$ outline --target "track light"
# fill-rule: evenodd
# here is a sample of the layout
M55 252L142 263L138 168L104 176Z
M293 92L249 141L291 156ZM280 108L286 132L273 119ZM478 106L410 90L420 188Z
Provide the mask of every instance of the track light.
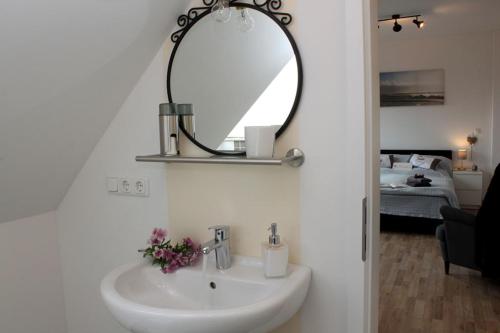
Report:
M420 19L421 15L420 14L416 15L402 16L399 14L395 14L390 17L392 18L381 19L377 21L379 22L394 21L393 29L391 29L395 32L399 32L402 31L403 27L398 21L410 19L413 19L413 23L419 28L417 29L422 29L424 26L424 20ZM380 24L379 27L380 29Z
M393 30L395 32L400 32L402 29L402 27L397 21L396 19L394 23Z
M419 20L419 17L421 16L416 16L414 20L413 21L414 24L420 29L422 29L424 26L425 22L423 20Z
M399 14L395 14L391 16L394 21L393 31L396 32L400 32L402 30L402 26L398 23L398 20L401 16Z

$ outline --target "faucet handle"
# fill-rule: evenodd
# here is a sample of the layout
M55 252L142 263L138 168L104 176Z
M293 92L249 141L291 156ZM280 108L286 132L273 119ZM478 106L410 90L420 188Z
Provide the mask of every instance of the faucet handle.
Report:
M215 225L217 226L212 226L207 229L212 230L216 231L215 232L215 238L217 241L221 241L229 239L230 233L230 226L226 225Z

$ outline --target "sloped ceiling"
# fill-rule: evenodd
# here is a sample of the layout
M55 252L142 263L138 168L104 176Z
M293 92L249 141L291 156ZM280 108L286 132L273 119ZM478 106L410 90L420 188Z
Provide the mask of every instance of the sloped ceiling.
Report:
M186 9L188 2L183 0L12 0L1 2L0 11L0 222L8 221L55 209L95 145L145 69L165 40L175 27L177 16Z
M418 14L422 14L426 24L425 28L420 32L411 21L404 21L403 30L397 34L392 31L393 22L380 23L380 35L383 40L392 40L414 38L422 38L454 34L459 34L500 30L500 1L496 0L386 0L379 0L379 18L388 18L395 14L407 15Z

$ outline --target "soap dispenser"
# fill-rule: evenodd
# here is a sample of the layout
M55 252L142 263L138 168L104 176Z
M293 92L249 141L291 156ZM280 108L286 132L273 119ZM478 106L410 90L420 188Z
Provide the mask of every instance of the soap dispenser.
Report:
M267 230L271 230L271 234L268 241L262 244L262 257L264 273L265 276L270 278L283 277L287 275L288 259L288 246L284 243L280 241L280 237L277 231L277 223L272 223L270 228Z

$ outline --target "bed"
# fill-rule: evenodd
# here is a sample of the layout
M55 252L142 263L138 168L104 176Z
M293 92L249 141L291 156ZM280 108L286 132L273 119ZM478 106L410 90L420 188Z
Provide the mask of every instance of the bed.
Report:
M432 227L442 222L442 218L439 211L441 206L446 205L453 207L459 208L458 200L455 192L452 174L452 150L382 150L381 154L393 155L396 162L407 162L412 154L432 156L441 160L435 170L418 168L414 168L411 170L396 170L389 168L381 168L380 176L381 192L380 208L382 224L389 227L395 224L406 224L416 222L420 224L426 224ZM412 187L404 186L407 178L417 173L422 174L427 178L432 179L431 187Z

